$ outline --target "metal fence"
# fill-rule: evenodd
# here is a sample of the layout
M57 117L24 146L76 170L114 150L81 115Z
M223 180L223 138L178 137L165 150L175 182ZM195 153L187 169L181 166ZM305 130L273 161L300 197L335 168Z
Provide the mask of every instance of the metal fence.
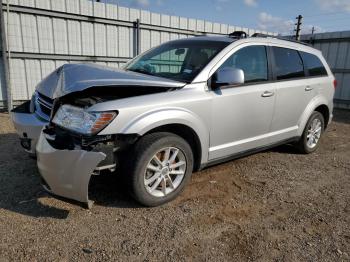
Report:
M113 67L119 67L137 54L166 41L204 34L212 34L216 35L225 34L238 30L244 30L250 34L267 32L201 20L160 14L142 10L85 0L7 0L3 0L1 5L4 22L2 36L8 42L7 49L3 57L1 67L1 86L0 101L4 107L7 96L4 62L9 61L9 84L12 98L15 103L20 101L29 99L37 83L56 68L64 63L87 62L92 62Z
M334 101L336 107L341 108L350 108L350 31L344 31L342 32L323 33L312 35L305 35L301 37L301 40L311 43L314 47L322 51L324 56L328 62L338 82L338 86L335 93Z

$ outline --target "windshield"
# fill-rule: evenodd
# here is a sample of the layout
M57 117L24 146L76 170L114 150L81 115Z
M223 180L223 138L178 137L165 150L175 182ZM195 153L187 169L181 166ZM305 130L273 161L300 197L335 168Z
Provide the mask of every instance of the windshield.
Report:
M230 43L228 42L212 41L186 40L182 41L180 40L166 43L148 51L131 62L125 69L131 71L167 78L188 83L192 81L199 73L214 57L218 53Z

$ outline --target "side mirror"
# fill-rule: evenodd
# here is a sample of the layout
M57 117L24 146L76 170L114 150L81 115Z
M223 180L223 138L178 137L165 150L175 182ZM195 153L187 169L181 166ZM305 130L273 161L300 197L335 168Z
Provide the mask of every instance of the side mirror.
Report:
M225 67L225 68L220 69L213 75L211 83L211 86L213 90L217 89L223 86L233 86L237 85L244 84L244 73L242 69L233 68L229 67Z

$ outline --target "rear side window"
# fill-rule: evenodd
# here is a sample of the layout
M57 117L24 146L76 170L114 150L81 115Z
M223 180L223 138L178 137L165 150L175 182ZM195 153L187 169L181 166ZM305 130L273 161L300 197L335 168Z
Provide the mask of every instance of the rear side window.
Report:
M258 45L259 46L251 46L245 47L235 52L232 56L228 58L220 68L230 67L244 70L245 83L252 83L264 81L268 81L268 64L267 60L266 47Z
M302 58L305 66L307 69L310 77L311 76L326 76L328 75L326 70L324 66L318 57L312 54L307 53L303 52L300 52Z
M281 80L297 78L305 76L303 63L299 54L296 50L286 48L274 47L273 46L273 51L275 59L275 67L274 69L277 80Z

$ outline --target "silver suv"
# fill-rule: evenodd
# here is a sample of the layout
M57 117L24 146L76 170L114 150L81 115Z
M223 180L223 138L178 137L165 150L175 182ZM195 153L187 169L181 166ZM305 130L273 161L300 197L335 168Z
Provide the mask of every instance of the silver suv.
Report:
M215 37L205 36L171 41L154 48L132 60L121 70L86 64L70 64L60 67L39 83L31 100L13 110L12 119L20 137L22 146L29 152L37 155L37 162L44 187L54 194L92 205L88 197L88 187L91 175L97 175L103 170L115 171L126 177L132 194L137 201L146 206L157 206L174 199L189 181L192 173L205 167L285 143L293 143L304 153L311 153L317 149L320 138L332 118L334 88L337 82L320 51L303 44L265 36L245 37L234 34L229 36Z

